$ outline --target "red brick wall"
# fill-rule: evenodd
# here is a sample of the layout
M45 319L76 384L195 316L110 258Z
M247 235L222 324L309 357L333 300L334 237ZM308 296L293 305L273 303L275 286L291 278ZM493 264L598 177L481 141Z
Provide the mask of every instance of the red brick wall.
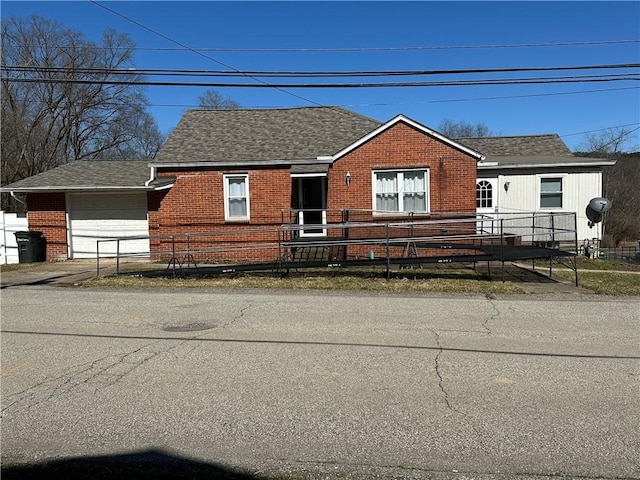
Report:
M149 193L149 235L160 235L166 238L151 240L151 250L159 257L164 258L171 255L174 248L184 256L186 249L186 237L172 239L168 236L189 233L194 235L189 239L190 249L210 251L198 253L200 257L218 261L235 260L262 260L268 250L268 258L276 259L277 249L267 247L278 242L276 227L282 225L282 211L292 208L292 182L288 167L255 170L237 169L215 170L211 169L185 170L172 169L159 172L159 176L177 176L171 190ZM249 221L226 221L224 214L224 174L249 174ZM251 233L247 230L274 226L273 232ZM248 241L264 245L259 249L241 249ZM217 233L234 232L213 237L197 235L203 233ZM224 245L223 251L217 251Z
M404 123L398 123L373 139L340 159L333 165L329 172L328 209L358 208L368 210L374 209L372 197L372 170L400 168L421 168L428 167L430 184L430 212L475 212L476 160L471 157L452 148ZM351 176L351 184L347 186L344 179L348 171Z
M46 240L47 261L57 261L67 259L68 254L66 212L65 193L33 193L27 195L28 215L29 230L42 232Z
M190 170L168 169L159 171L158 175L175 176L176 180L171 190L149 193L149 234L167 236L187 233L235 231L234 233L213 238L194 235L190 240L191 249L210 249L198 255L215 260L249 260L271 258L273 249L257 250L239 248L248 242L266 245L277 243L277 231L258 234L247 231L252 228L277 227L283 223L281 211L297 207L297 181L291 177L288 167L246 170L238 169L229 170L207 169ZM372 210L372 170L402 168L428 168L430 185L430 211L435 212L475 212L476 160L403 123L399 123L337 161L328 172L327 205L328 210L353 209ZM249 222L226 222L224 218L224 195L223 174L240 173L249 174L250 218ZM166 257L174 247L182 253L187 249L183 237L173 241L169 238L152 241L151 249L157 256ZM213 246L228 245L228 249L218 253ZM351 176L350 186L344 184L347 171Z

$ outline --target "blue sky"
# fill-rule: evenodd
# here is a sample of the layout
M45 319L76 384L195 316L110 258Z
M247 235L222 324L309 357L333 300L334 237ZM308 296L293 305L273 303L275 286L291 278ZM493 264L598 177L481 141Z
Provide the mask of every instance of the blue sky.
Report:
M210 59L189 50L137 50L135 67L149 69L219 69L286 71L440 70L445 69L548 67L640 63L640 2L295 2L213 2L130 2L99 2L156 33L90 2L35 2L23 1L1 1L1 18L36 14L82 32L87 38L97 40L106 27L129 35L139 48L211 48L219 50L202 52ZM623 125L630 129L640 127L640 86L637 80L620 82L482 86L285 89L217 87L217 91L249 108L339 105L384 122L401 113L435 130L444 119L473 123L483 122L498 135L558 133L573 150L585 140L583 133ZM207 88L199 87L147 86L151 112L165 133L176 125L185 109L196 107L198 96ZM626 70L549 73L529 72L510 75L523 77L638 72L638 68ZM505 74L446 76L446 80L500 78ZM640 150L640 128L631 137L626 149ZM268 49L292 49L297 51L272 51Z

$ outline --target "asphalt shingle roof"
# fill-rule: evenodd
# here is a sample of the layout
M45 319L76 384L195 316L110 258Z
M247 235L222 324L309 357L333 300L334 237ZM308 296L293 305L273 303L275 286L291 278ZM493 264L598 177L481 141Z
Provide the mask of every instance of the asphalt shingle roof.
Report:
M150 170L147 161L75 161L13 183L2 188L4 191L24 189L36 189L40 188L55 189L73 188L71 189L121 188L144 187L145 182L149 180Z
M459 142L482 153L486 156L484 165L479 165L479 169L521 168L538 167L596 166L612 165L616 162L605 159L576 157L557 134L542 134L542 135L462 138L458 139Z
M236 162L254 163L315 161L318 156L332 155L363 137L382 124L377 121L340 107L304 107L304 108L252 110L191 110L186 112L152 163L188 163L209 162L222 164Z
M206 162L223 164L287 164L296 165L292 173L326 171L327 165L318 165L317 156L330 156L351 145L380 126L380 122L339 107L305 107L289 109L247 110L193 110L187 111L152 163L157 164L201 163ZM144 188L150 174L149 161L76 161L2 187L2 191L79 190ZM557 134L500 137L460 138L455 141L487 156L485 162L479 168L512 168L536 166L597 165L606 165L616 163L605 159L583 158L575 157ZM170 183L172 179L166 179L163 183Z
M457 139L460 143L480 152L488 157L499 156L548 156L546 157L558 156L565 157L573 155L570 150L557 134L546 134L542 135L518 136L486 137L467 137Z

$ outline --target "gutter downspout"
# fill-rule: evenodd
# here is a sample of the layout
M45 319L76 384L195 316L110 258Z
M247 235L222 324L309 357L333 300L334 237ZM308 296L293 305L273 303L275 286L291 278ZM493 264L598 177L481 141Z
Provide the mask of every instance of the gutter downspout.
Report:
M14 199L19 203L20 203L26 207L27 207L27 203L26 202L22 200L17 197L14 191L11 191L10 194L10 196Z
M151 166L150 169L150 176L149 180L145 182L145 186L147 187L155 180L156 174L156 167Z

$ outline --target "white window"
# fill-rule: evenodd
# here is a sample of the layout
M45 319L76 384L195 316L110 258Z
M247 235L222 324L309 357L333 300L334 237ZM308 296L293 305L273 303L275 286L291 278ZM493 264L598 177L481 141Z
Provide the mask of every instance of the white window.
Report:
M489 208L493 207L493 198L492 185L489 181L483 180L478 182L476 188L476 208Z
M563 204L562 177L556 177L548 178L540 178L540 208L562 208Z
M249 220L249 195L248 174L224 175L225 220Z
M428 170L409 170L407 171L381 171L373 172L374 180L374 209L377 211L396 212L424 212L428 211Z

